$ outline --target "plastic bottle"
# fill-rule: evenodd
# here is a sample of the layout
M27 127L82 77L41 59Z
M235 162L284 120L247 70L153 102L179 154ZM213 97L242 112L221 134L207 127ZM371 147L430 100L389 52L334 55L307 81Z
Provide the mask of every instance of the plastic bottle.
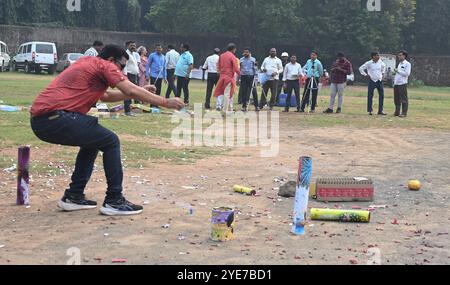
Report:
M9 112L17 112L21 111L21 108L13 106L4 105L0 105L0 111Z

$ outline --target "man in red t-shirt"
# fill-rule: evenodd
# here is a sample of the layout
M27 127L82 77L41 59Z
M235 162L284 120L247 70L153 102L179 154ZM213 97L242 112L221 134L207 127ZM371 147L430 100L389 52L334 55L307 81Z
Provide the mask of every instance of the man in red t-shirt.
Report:
M80 147L71 184L58 206L65 211L73 211L97 208L97 203L86 199L84 191L93 171L94 163L99 151L103 152L103 161L108 187L104 204L100 211L104 215L114 216L119 215L132 215L142 213L143 207L127 201L122 194L123 172L122 168L119 138L116 134L100 125L97 118L86 115L92 106L100 100L104 102L117 102L132 99L178 110L184 108L184 103L178 99L166 99L154 94L155 90L154 86L139 87L130 82L122 73L129 57L125 50L117 46L111 45L105 47L98 57L86 57L81 59L56 78L36 99L31 109L31 127L38 138L48 143L69 146ZM108 91L109 87L119 89Z

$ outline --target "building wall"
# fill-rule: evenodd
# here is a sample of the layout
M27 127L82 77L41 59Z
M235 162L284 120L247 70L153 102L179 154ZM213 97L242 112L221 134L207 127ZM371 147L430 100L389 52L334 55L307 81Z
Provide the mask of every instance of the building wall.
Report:
M136 33L114 32L97 31L76 29L61 29L20 26L14 26L0 25L0 41L6 42L13 55L20 44L29 41L47 41L56 43L60 55L67 52L84 52L96 40L100 40L107 44L114 44L123 45L127 40L132 40L136 41L138 45L144 45L148 47L153 47L155 43L160 43L164 45L173 44L178 45L184 42L189 43L193 54L195 58L195 66L198 67L203 63L207 56L211 54L214 48L218 47L224 49L229 42L234 42L240 47L247 45L240 40L214 35L184 36L166 35L151 33ZM450 57L417 56L413 56L411 60L413 65L413 79L422 80L426 85L437 86L450 86ZM291 46L275 45L278 49L280 54L283 51L294 52L298 55L302 64L308 59L309 49L304 46ZM270 46L257 48L253 47L254 54L261 62L267 54ZM359 61L354 59L354 64L355 74L358 74L357 69ZM333 61L324 61L325 66Z
M147 47L153 47L157 42L166 46L169 44L173 44L177 46L184 42L190 44L192 52L195 58L195 67L200 66L204 61L213 51L217 47L224 49L232 39L226 37L216 36L189 36L189 37L169 35L165 35L153 33L137 33L115 32L95 31L75 29L62 29L17 26L0 25L0 40L6 43L10 49L11 55L15 53L20 44L30 41L43 41L54 42L57 46L59 55L69 52L85 52L95 40L99 40L107 44L115 44L124 46L126 41L133 40L137 42L138 46L143 45Z

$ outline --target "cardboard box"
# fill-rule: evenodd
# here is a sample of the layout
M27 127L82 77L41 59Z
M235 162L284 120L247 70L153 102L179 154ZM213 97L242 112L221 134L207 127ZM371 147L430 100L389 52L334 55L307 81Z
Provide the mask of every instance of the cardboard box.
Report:
M329 202L371 202L374 198L375 190L372 179L362 178L319 178L316 182L316 195L318 201Z

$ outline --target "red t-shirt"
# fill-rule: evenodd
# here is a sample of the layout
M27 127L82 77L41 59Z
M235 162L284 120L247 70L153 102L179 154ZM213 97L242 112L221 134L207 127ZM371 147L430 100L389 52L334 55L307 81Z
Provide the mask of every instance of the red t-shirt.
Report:
M83 57L57 77L53 81L35 100L30 111L32 116L35 117L56 111L67 111L85 114L89 112L92 106L96 104L105 93L109 87L115 87L118 83L127 79L114 63L95 57Z

